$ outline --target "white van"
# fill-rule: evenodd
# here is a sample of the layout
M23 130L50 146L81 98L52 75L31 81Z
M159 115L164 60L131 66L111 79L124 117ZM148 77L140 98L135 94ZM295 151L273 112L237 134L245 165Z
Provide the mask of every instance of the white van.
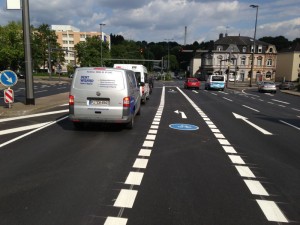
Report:
M133 71L121 69L105 68L84 67L82 68L77 68L74 74L71 86L69 100L69 117L76 128L81 128L84 122L116 123L121 123L126 124L129 129L133 128L134 120L135 115L140 115L140 107L141 99L137 82Z
M135 72L135 75L138 82L140 86L140 89L141 99L143 103L146 103L146 100L149 99L150 91L148 75L147 69L145 66L137 64L114 64L114 68L121 68L131 70Z
M224 75L212 74L213 75L209 75L206 81L205 85L205 89L207 90L211 89L215 89L222 90L222 92L225 88L225 82L226 80Z

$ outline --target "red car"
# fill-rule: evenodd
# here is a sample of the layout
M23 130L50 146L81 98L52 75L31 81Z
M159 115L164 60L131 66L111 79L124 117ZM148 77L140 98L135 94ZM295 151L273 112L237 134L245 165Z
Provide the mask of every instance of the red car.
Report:
M187 89L192 88L196 89L200 89L200 81L196 78L187 78L184 83L184 88Z

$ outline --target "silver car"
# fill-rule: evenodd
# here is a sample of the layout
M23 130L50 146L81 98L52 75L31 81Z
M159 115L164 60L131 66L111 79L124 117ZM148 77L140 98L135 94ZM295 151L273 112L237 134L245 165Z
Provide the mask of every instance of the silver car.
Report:
M263 81L259 83L258 84L258 91L261 92L265 92L276 93L276 84L274 82L270 81Z

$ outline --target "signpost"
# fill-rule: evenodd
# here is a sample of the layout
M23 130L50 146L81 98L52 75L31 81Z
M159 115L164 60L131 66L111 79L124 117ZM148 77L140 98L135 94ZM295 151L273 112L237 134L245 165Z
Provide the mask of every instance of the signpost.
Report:
M18 80L17 76L14 72L9 70L6 70L0 73L0 82L5 86L9 88L7 89L5 89L4 92L4 102L8 104L8 108L11 108L11 106L14 101L14 94L13 90L10 87L14 86L17 82Z

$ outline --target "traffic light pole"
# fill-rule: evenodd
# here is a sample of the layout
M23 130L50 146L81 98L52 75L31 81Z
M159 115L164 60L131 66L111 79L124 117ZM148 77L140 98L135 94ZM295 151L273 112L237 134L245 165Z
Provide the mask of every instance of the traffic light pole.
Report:
M35 105L34 92L33 84L32 65L32 57L30 40L30 36L29 7L29 0L22 0L22 9L23 29L24 46L25 64L25 72L26 78L25 82L26 86L26 100L25 104L28 105Z

